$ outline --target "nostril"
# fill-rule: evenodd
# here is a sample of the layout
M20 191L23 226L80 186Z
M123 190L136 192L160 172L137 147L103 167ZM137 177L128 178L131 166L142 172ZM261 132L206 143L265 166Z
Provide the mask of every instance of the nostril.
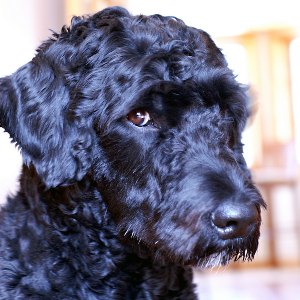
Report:
M219 210L218 210L212 214L212 220L215 226L216 226L219 228L224 228L232 226L236 226L237 225L237 221L235 220L233 220L232 216L231 216L223 211Z
M234 227L238 225L237 222L238 221L231 221L227 222L227 223L225 227Z
M224 239L243 237L249 234L253 224L257 221L259 217L259 213L255 205L251 203L242 203L236 204L230 201L226 201L218 206L215 211L211 215L211 220L213 225L217 230L220 236Z

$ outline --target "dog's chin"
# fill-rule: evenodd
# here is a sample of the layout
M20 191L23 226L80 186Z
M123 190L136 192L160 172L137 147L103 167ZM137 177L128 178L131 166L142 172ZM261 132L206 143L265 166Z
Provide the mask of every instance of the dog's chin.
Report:
M247 237L223 240L221 239L207 240L199 239L197 244L189 249L189 244L184 248L181 246L176 247L176 242L173 248L163 246L159 243L156 244L148 243L130 234L123 234L122 237L123 242L128 245L131 250L141 258L151 257L155 264L163 265L167 262L172 262L181 266L201 268L201 269L212 268L219 266L227 266L231 260L238 261L252 261L258 248L259 228L257 224Z
M227 266L230 261L239 261L237 260L246 261L252 261L254 257L258 247L249 248L251 249L245 247L245 241L231 241L227 244L232 244L232 246L228 246L223 249L209 255L203 257L195 256L189 260L185 262L185 265L188 265L202 269L218 267L219 266Z
M202 248L199 252L196 248L194 252L189 258L185 257L173 257L173 261L174 261L184 266L190 266L202 269L218 267L219 266L227 266L230 261L239 261L237 260L246 261L252 261L257 250L258 241L255 247L246 247L247 242L242 239L238 239L236 240L229 240L224 247L215 250L211 249L205 253Z

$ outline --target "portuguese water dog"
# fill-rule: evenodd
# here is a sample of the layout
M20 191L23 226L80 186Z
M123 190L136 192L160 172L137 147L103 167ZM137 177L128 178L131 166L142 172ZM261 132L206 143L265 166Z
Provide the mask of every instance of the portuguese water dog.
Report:
M191 300L197 298L192 280L192 267L211 267L228 264L231 259L251 260L257 249L261 219L260 212L265 203L252 181L243 156L241 136L248 114L246 88L237 82L223 55L206 32L187 26L180 20L174 17L131 15L122 7L110 7L93 15L73 18L70 27L64 27L38 48L36 56L12 75L0 79L0 123L21 151L24 162L20 179L20 189L15 197L9 197L0 214L0 299L60 299L178 299Z

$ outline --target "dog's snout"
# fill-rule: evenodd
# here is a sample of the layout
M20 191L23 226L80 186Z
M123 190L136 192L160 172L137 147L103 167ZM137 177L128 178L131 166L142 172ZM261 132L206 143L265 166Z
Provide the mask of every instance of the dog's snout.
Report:
M247 236L252 228L252 224L257 222L259 215L258 210L254 204L250 202L245 202L238 204L231 202L226 201L218 206L215 211L211 214L211 218L213 225L217 230L220 236L224 239L243 237Z

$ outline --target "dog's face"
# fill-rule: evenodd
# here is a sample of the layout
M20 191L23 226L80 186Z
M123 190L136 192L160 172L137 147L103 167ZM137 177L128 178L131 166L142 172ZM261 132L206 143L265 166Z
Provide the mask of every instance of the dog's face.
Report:
M74 18L70 29L64 28L61 33L42 45L36 57L10 77L3 78L0 82L0 119L2 125L21 148L25 163L32 163L48 188L72 184L80 180L88 173L94 180L116 223L118 231L124 242L145 249L156 258L164 257L183 264L202 265L226 264L233 257L252 258L257 248L260 222L260 208L264 203L258 191L253 185L242 155L241 135L247 116L247 99L244 89L237 83L222 54L205 32L185 26L180 20L158 16L146 17L142 16L132 17L122 8L110 8L86 19Z

